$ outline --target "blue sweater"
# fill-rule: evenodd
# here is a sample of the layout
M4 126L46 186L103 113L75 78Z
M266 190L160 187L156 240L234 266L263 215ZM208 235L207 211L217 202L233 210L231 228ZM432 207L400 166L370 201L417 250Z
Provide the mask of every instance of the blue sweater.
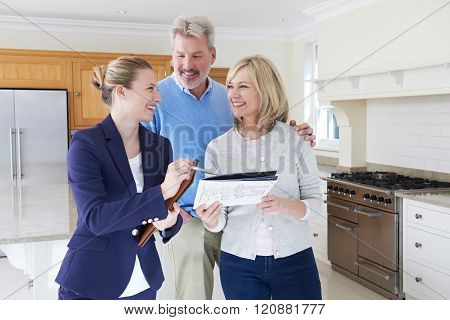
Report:
M199 159L199 167L204 167L204 161L206 148L210 141L228 131L233 125L233 118L227 97L226 88L221 84L209 78L209 84L208 88L198 101L189 91L183 87L173 73L171 76L159 82L158 87L162 100L158 105L152 122L142 123L146 128L167 138L171 141L173 150L173 160L180 158ZM204 178L204 174L197 171L194 183L180 200L179 203L190 215L197 216L193 206L199 180Z

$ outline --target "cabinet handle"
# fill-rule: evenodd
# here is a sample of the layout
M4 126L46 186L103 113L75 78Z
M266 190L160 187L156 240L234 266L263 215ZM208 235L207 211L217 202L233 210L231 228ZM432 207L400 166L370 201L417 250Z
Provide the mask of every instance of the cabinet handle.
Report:
M313 233L313 237L318 237L319 236L318 233Z
M415 277L415 281L418 283L422 282L422 278L420 277Z
M75 92L75 96L80 96L80 93L79 92Z
M421 220L422 219L422 215L420 214L415 214L415 218L418 220Z
M417 248L421 248L422 246L422 244L417 242L415 244L416 249Z

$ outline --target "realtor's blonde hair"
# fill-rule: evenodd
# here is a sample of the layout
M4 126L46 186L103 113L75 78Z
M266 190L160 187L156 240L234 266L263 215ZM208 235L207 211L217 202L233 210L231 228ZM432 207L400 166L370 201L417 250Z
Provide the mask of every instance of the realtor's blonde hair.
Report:
M287 122L289 111L288 101L285 88L280 75L273 63L268 58L258 55L243 58L234 64L234 66L228 71L226 82L227 87L238 71L242 69L245 69L257 91L261 99L260 110L257 125L258 132L268 132L272 130L276 123L276 121ZM243 127L242 119L234 118L235 126L239 129Z
M141 58L133 56L122 56L109 62L107 66L103 65L100 65L93 67L92 85L103 93L101 96L103 101L106 105L111 106L113 102L113 92L117 85L121 85L126 88L130 88L133 81L136 81L138 70L151 69L152 71L152 67L149 62Z

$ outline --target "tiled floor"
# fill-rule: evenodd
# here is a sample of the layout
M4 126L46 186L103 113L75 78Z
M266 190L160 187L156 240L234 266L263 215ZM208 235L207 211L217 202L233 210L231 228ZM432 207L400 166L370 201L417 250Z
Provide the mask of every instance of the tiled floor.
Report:
M318 266L322 284L323 294L323 298L332 300L336 299L343 300L348 299L355 300L364 299L368 300L377 299L385 299L385 298L332 270L330 266L322 262L318 261ZM6 258L0 258L0 299L2 299L9 295L19 287L27 283L28 279L21 270L16 269L9 264ZM32 299L32 291L26 287L13 294L8 299Z
M321 282L323 299L330 300L374 300L387 299L382 296L367 288L353 281L331 269L331 266L320 261L317 261Z

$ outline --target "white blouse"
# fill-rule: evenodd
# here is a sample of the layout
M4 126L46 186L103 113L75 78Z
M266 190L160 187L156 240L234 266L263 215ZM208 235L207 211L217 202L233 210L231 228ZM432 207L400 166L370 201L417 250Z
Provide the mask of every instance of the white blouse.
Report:
M129 282L123 293L121 294L120 298L132 296L150 288L150 287L144 275L137 255L136 256L135 265ZM133 175L134 180L136 184L137 193L142 193L144 185L144 181L142 163L142 158L140 152L137 156L129 160L130 167Z

